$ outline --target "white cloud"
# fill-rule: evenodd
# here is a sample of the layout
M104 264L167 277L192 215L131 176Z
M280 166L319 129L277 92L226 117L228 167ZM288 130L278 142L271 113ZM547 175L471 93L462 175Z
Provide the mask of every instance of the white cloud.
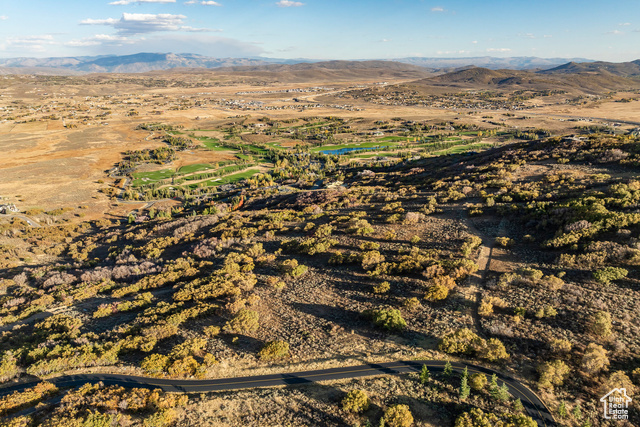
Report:
M160 14L148 14L124 13L120 19L111 18L103 19L86 19L79 22L84 25L106 25L111 26L117 30L118 34L125 35L130 35L154 32L163 31L207 32L221 31L212 29L200 28L195 28L183 25L186 18L184 15Z
M442 7L439 6L431 8L431 12L437 12L435 13L441 12L445 12L445 9Z
M632 24L627 22L626 22L624 23L620 23L617 25L622 26L629 26Z
M509 48L489 48L488 47L487 52L509 52L512 50Z
M542 36L545 38L551 38L554 36L546 34Z
M123 36L103 34L96 34L98 35L77 40L72 40L65 43L65 45L75 47L79 47L96 46L106 44L112 45L121 46L125 44L133 44L135 41Z
M392 40L390 39L384 38L379 41L381 42L388 42Z
M83 54L94 55L112 54L125 55L134 54L142 52L173 52L177 53L194 52L207 56L222 58L234 57L239 58L254 57L263 54L264 50L258 43L241 41L220 36L202 33L162 33L128 38L104 40L101 44L98 35L84 40L78 40L74 48L82 50ZM121 36L104 36L100 37L123 37Z
M37 36L9 37L6 39L4 44L0 45L0 50L12 50L12 49L25 51L38 52L45 52L45 46L55 45L58 44L54 39L52 35L41 35Z
M537 37L534 34L530 33L520 33L519 36L523 38L534 39Z
M615 30L607 32L604 34L613 35L619 35L624 34L624 32L619 30Z
M278 2L275 4L279 7L300 7L304 5L304 3L296 1L286 0L282 0Z
M7 20L8 18L8 16L2 15L1 17L0 15L0 20Z
M472 41L472 44L477 44L478 42L479 41L476 40Z
M113 5L126 5L134 3L174 3L177 1L175 0L118 0L110 3L108 4Z
M212 6L222 6L221 4L215 1L203 1L199 4L205 5Z
M100 19L93 19L89 18L81 21L80 24L85 25L113 25L119 22L118 20L114 18Z

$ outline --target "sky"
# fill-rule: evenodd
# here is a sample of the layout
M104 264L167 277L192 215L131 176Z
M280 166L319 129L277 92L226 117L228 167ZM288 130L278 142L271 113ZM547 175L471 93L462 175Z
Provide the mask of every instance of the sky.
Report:
M45 57L101 55L110 54L123 55L144 52L193 53L217 57L253 57L331 59L387 59L409 57L466 57L489 56L502 57L523 56L581 58L619 62L640 59L640 0L278 0L0 0L0 57Z

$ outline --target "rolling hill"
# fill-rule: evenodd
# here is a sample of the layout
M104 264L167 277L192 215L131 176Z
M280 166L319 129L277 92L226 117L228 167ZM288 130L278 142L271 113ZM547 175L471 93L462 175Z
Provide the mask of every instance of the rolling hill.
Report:
M418 86L455 87L473 89L498 89L561 90L594 93L613 90L636 89L640 86L640 81L632 78L632 74L615 74L603 68L592 67L592 64L579 64L571 63L564 66L541 72L509 70L492 70L485 68L475 67L444 74L414 82ZM625 66L620 69L627 69L632 72L633 66ZM581 69L586 69L594 71L577 71ZM602 63L609 65L622 65L616 64Z
M582 63L570 62L557 67L539 72L541 74L583 74L587 73L592 74L601 74L608 73L612 75L624 77L640 77L640 60L634 60L636 61L619 63L601 62Z

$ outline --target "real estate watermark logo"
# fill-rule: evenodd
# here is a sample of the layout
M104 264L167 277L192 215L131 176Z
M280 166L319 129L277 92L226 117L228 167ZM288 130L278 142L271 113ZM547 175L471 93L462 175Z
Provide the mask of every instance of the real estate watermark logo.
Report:
M604 407L604 419L621 420L628 420L629 418L628 404L633 400L628 396L625 388L615 388L600 399Z

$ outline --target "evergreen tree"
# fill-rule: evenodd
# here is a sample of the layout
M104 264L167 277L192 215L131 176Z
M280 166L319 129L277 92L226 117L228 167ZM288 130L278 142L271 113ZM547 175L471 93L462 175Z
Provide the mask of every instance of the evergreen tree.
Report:
M463 372L462 377L468 379L468 368L466 365L465 368Z
M489 385L489 392L493 398L498 399L498 395L499 389L497 382L497 375L493 374L491 378L491 381Z
M572 412L573 418L578 421L579 421L582 419L582 415L581 404L579 403L577 403Z
M521 413L524 409L521 401L519 398L514 401L514 406L513 408L515 413Z
M423 385L430 381L430 373L426 365L422 365L422 369L420 373L420 380Z
M558 413L561 418L565 418L568 414L566 406L566 404L563 400L559 405L558 409Z
M468 381L467 376L463 376L461 380L461 383L459 391L459 395L460 399L464 401L465 400L467 399L470 393L470 386L468 385Z
M509 390L506 384L503 382L502 386L498 389L497 396L498 400L503 401L503 402L508 400L509 398Z
M444 368L444 373L446 376L450 376L452 373L453 372L452 367L449 361L447 361Z

